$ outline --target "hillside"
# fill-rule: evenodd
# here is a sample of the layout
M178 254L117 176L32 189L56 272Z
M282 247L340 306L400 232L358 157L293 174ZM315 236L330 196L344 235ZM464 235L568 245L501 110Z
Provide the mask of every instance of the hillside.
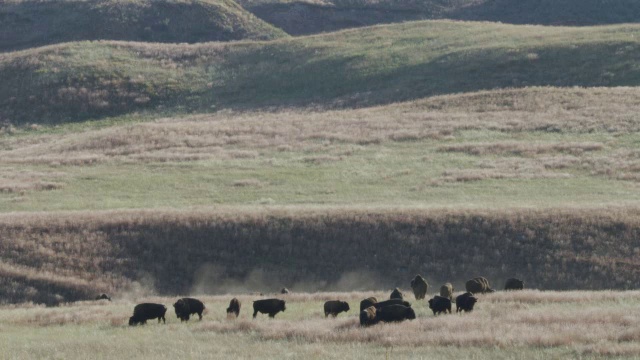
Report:
M114 0L83 1L78 0L11 0L0 3L0 52L58 43L85 40L121 40L172 43L239 40L244 39L266 40L286 36L282 31L265 23L230 0L134 0L130 1Z
M154 211L60 213L56 214L24 213L0 215L0 298L9 303L28 301L52 304L59 302L89 299L101 292L119 294L135 290L164 295L268 291L286 286L297 291L318 291L335 289L346 291L399 287L406 288L410 279L420 272L436 285L450 280L460 290L465 280L481 274L498 284L511 276L526 279L528 287L543 289L637 289L640 272L637 253L640 236L639 209L616 208L536 211L519 209L493 211L427 210L366 210L353 208L312 210L294 207L278 209L225 209L194 211Z
M382 0L238 0L240 4L265 21L293 35L300 35L334 31L341 29L367 26L379 24L431 19L448 19L503 22L502 23L582 26L623 23L634 23L640 21L640 3L634 0L620 0L613 2L598 0L517 0L438 0L416 1Z
M326 111L288 110L268 112L227 112L163 118L151 121L136 116L55 127L32 126L15 129L7 128L0 135L0 212L121 209L126 208L185 208L215 204L243 206L287 205L386 207L441 207L495 209L524 206L534 208L567 207L636 206L640 204L640 156L637 145L640 140L640 92L637 87L615 88L555 88L547 87L501 90L440 96L372 108Z
M164 114L212 111L228 108L247 109L294 106L359 107L420 98L433 95L501 88L548 85L555 86L634 86L640 84L640 71L636 61L640 51L640 26L636 25L579 28L520 26L484 23L468 23L445 21L426 21L375 27L329 34L261 43L256 42L177 45L112 42L81 42L45 47L0 55L0 121L15 124L52 124L126 114L143 110Z

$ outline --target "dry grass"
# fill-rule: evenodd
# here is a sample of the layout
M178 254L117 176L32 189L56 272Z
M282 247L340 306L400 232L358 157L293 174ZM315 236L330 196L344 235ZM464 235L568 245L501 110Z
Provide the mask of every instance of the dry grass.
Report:
M164 342L156 351L163 355L177 347L196 349L199 342L210 342L214 339L226 339L215 343L218 348L236 348L234 357L248 357L255 348L275 342L284 349L304 345L297 356L366 358L367 354L375 354L378 346L408 356L421 356L426 353L435 358L467 357L474 353L476 358L495 358L493 350L504 355L513 352L520 358L540 357L640 356L640 293L636 291L619 292L603 291L544 292L533 290L519 292L503 292L482 296L473 313L433 316L424 301L411 300L418 319L397 324L381 324L367 328L359 327L357 310L360 299L373 295L384 299L389 291L333 293L295 293L276 296L287 300L287 310L277 315L275 320L269 320L264 316L251 320L251 301L262 297L258 295L237 294L218 296L196 296L204 301L207 310L202 321L193 320L187 324L180 324L170 308L167 315L167 325L157 325L154 320L144 327L130 328L125 324L134 304L145 301L164 303L169 307L176 297L138 297L107 302L81 302L54 308L35 307L28 304L0 307L0 320L7 331L2 332L5 350L14 354L21 341L13 335L28 331L40 340L31 342L30 349L36 353L58 334L82 332L82 341L93 344L92 348L100 348L100 344L107 341L114 347L108 353L113 357L130 350L129 346L150 346L150 339L161 337ZM331 298L350 302L352 310L336 319L325 319L321 304ZM231 297L238 297L242 304L240 319L228 319L224 311ZM87 353L64 350L58 350L59 356L67 358L80 358ZM321 345L326 351L318 353L316 345ZM201 359L200 352L193 352L192 357ZM266 358L279 357L264 352ZM125 338L136 339L131 345ZM545 356L537 352L545 350Z

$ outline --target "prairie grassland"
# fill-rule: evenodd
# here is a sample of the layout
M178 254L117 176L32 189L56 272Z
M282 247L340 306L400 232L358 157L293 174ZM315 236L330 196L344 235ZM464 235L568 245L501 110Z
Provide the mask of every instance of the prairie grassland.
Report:
M640 93L637 88L526 88L434 97L412 102L355 110L325 111L227 112L160 119L141 123L112 124L106 127L92 123L55 128L37 127L0 135L0 211L56 210L206 206L214 204L252 205L381 205L435 207L573 206L632 205L640 201L640 170L639 133Z
M363 329L359 326L357 316L360 299L373 295L381 299L388 297L388 292L310 293L278 295L287 301L287 310L269 321L264 314L255 320L251 319L251 301L261 297L246 295L202 296L208 310L201 322L196 318L185 324L176 320L171 304L177 299L152 297L122 299L111 302L83 302L48 308L26 305L0 307L0 351L14 359L39 358L166 358L187 357L196 359L229 357L240 358L364 358L377 357L510 359L515 358L635 358L640 356L640 295L637 291L617 292L545 292L526 290L518 293L498 293L482 296L473 313L461 315L432 316L425 301L412 301L418 319L400 324L382 324ZM135 303L144 301L160 302L168 306L167 324L163 325L150 321L146 326L128 327L126 323ZM330 299L340 299L350 302L351 311L334 319L325 319L322 310L323 302ZM232 296L237 296L243 304L240 319L228 319L224 310Z
M362 107L418 99L428 96L514 87L541 86L637 86L640 82L640 71L635 64L640 50L639 42L640 26L634 24L583 28L528 26L447 21L422 21L263 42L212 43L189 45L100 41L70 43L0 54L0 122L16 125L67 123L142 112L154 115L180 115L230 109L246 109L261 110L288 107L317 108L343 108Z

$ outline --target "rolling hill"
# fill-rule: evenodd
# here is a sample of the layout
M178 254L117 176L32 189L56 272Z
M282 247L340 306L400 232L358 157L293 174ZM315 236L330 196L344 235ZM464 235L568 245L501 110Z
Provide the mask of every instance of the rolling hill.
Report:
M244 39L264 40L287 36L284 32L260 20L231 0L135 0L131 1L109 0L88 1L70 0L53 1L12 0L0 2L0 51L10 51L58 43L85 40L121 40L171 43L239 40Z
M512 87L541 86L634 86L640 84L640 69L636 60L640 51L640 25L574 28L529 26L442 21L427 21L373 27L324 35L264 42L223 43L188 45L151 44L118 42L81 42L45 47L0 55L0 121L15 124L56 124L144 111L164 114L214 111L225 108L248 109L297 106L344 107L360 107L419 98L433 95Z
M438 0L416 1L379 0L240 0L238 2L257 16L293 35L300 35L334 31L341 29L368 26L378 24L431 19L449 19L499 22L517 24L563 25L581 26L640 22L640 3L633 0L606 1L598 0L517 0Z

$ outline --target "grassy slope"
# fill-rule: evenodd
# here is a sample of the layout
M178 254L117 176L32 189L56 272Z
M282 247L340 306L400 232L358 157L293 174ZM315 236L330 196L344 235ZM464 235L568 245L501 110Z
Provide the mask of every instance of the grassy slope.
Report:
M0 214L0 298L9 303L29 301L52 304L93 298L97 292L121 293L142 288L152 294L171 294L271 291L285 286L297 291L358 290L404 287L416 273L423 274L434 286L449 281L462 290L466 280L482 274L499 288L507 277L523 278L531 288L563 290L572 289L636 289L639 285L638 235L640 231L639 208L562 209L452 210L332 208L309 209L304 207L266 208L243 208L226 207L189 210L34 213Z
M633 0L620 0L613 2L597 0L565 0L561 1L549 0L438 0L416 1L378 0L238 0L240 4L264 20L292 34L297 35L333 31L340 29L367 26L377 24L429 19L446 19L492 21L520 24L567 25L592 25L639 22L640 18L640 4Z
M230 0L163 0L159 1L143 0L126 1L112 0L86 1L71 0L53 1L11 0L0 3L0 51L8 51L64 42L98 39L181 43L186 42L222 41L246 39L270 39L285 36L283 32L265 23Z
M105 358L168 359L182 358L199 359L223 358L252 359L258 354L261 359L303 358L342 359L401 358L458 359L529 359L572 358L590 359L637 358L640 354L640 341L637 334L640 317L638 292L573 292L565 293L529 291L483 296L472 314L432 317L424 302L412 302L417 316L416 320L399 324L381 324L368 328L360 328L357 324L356 304L366 296L387 297L389 292L374 292L293 294L286 296L287 310L272 320L262 317L251 321L250 304L257 296L237 296L243 304L239 320L228 320L224 311L232 295L201 297L209 311L201 321L194 320L180 324L171 307L176 297L131 297L110 302L83 302L57 308L32 307L28 305L0 308L0 318L4 331L0 332L0 350L14 359L62 358L67 359ZM151 321L145 326L130 328L125 324L136 302L149 301L162 303L169 307L166 326ZM337 298L348 301L353 309L335 319L325 319L322 313L323 301Z
M637 85L640 81L640 70L636 60L640 51L640 26L631 25L585 28L561 28L436 21L409 23L264 43L246 43L195 45L171 45L101 42L80 42L0 55L0 119L18 124L33 123L58 123L140 111L173 112L203 111L228 107L257 108L272 106L362 106L418 98L430 95L529 85L582 86Z
M286 204L481 208L639 205L640 161L638 154L639 134L640 92L634 87L577 89L531 88L444 96L368 109L315 112L293 111L262 113L200 115L162 119L152 122L118 124L89 122L61 127L26 130L0 136L0 211L39 211L206 206L214 204L254 206L260 204Z

